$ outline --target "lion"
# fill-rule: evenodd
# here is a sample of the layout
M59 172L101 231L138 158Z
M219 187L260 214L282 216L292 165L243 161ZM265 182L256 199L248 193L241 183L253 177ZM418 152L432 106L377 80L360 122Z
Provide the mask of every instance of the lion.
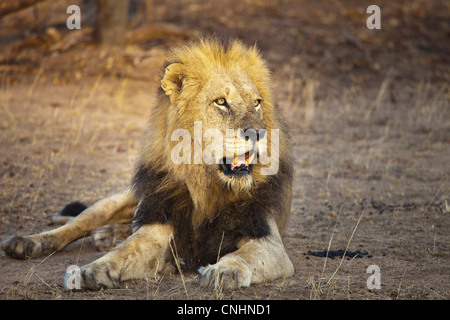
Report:
M291 213L293 165L288 126L272 96L270 72L256 46L247 46L238 40L220 40L216 38L202 38L172 50L163 72L158 102L152 110L148 127L130 185L113 195L97 202L56 229L28 236L11 236L2 241L2 248L9 257L20 259L34 258L60 250L75 240L92 234L97 247L110 249L104 256L80 268L81 289L119 288L123 281L170 273L180 270L195 270L201 273L200 283L201 287L214 287L218 285L231 290L293 276L294 268L282 242ZM128 224L130 233L120 243L112 225ZM269 150L271 155L271 162L262 162L264 153L267 160ZM207 132L216 134L215 138Z

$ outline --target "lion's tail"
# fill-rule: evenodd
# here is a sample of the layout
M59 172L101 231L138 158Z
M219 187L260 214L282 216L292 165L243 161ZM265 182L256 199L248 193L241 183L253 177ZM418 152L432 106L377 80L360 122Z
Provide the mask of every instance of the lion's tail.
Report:
M76 201L68 204L58 213L51 218L52 223L56 224L61 225L66 223L85 210L87 207L86 205L80 202Z

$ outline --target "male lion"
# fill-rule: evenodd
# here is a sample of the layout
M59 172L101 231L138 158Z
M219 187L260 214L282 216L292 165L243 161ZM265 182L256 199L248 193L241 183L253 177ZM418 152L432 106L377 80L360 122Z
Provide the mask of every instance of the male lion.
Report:
M293 168L288 130L279 110L275 105L270 88L271 83L269 70L255 47L248 48L238 41L224 41L209 37L173 50L161 82L161 96L151 115L151 119L131 185L123 191L99 201L59 228L34 235L9 237L2 242L2 247L8 256L20 259L33 258L61 250L68 244L107 224L132 222L131 235L103 256L81 268L81 288L86 289L117 288L125 280L140 279L160 273L172 272L176 263L189 270L200 270L202 286L222 285L225 289L233 289L292 276L295 270L286 252L281 239L286 230L291 211L291 195ZM261 145L263 140L271 149L271 163L263 163L262 154L270 148ZM179 129L191 139L180 149L180 135L173 135ZM208 131L226 138L218 146L216 140L205 136ZM102 236L93 238L101 246L109 229L103 229ZM210 161L206 163L206 149L211 146L210 151ZM181 162L177 156L191 150L193 154L184 154ZM236 134L231 137L227 135L231 128ZM247 132L256 132L252 139ZM275 170L262 172L272 166Z

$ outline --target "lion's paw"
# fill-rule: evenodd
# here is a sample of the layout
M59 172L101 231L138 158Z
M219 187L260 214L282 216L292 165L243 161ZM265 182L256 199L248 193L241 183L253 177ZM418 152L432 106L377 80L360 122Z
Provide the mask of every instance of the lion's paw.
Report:
M99 251L108 251L114 247L119 241L126 239L130 235L131 231L131 227L129 224L113 223L101 227L93 231L91 234L93 241L94 247Z
M234 290L250 286L251 283L252 273L250 269L247 265L244 260L232 257L224 257L217 263L213 265L209 265L201 271L202 276L200 282L202 287L222 288L228 290Z
M81 276L81 288L84 289L97 290L111 288L120 288L120 275L112 271L110 267L107 263L91 263L81 268L80 272Z
M114 237L113 230L108 226L104 226L100 228L93 231L92 231L91 235L93 240L94 247L99 251L108 251L114 247L116 243L116 239Z
M9 256L16 259L26 259L39 257L42 253L42 248L41 243L33 239L27 237L17 236L10 236L3 240L1 246L5 253Z

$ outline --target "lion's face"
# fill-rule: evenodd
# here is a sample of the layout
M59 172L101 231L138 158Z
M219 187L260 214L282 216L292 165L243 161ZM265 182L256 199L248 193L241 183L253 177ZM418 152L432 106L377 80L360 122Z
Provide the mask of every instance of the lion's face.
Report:
M258 150L264 146L260 141L267 130L264 120L264 100L254 84L246 74L241 72L234 72L232 76L226 73L213 72L211 77L202 88L199 95L200 99L191 105L192 109L198 109L195 111L201 123L204 136L203 148L211 153L204 152L204 159L211 155L209 171L217 176L219 180L236 190L247 189L253 184L253 167L258 165ZM215 134L217 130L221 134Z
M257 180L262 180L260 174L259 152L266 152L267 140L267 130L272 129L273 121L270 116L274 112L268 87L269 73L256 50L248 49L236 43L225 52L222 47L206 46L198 46L178 54L175 58L176 62L169 65L161 82L161 86L170 99L171 104L169 113L174 116L169 119L169 130L185 129L190 132L192 148L191 148L193 164L203 163L207 174L211 176L237 193L251 188ZM201 154L195 154L199 149Z

